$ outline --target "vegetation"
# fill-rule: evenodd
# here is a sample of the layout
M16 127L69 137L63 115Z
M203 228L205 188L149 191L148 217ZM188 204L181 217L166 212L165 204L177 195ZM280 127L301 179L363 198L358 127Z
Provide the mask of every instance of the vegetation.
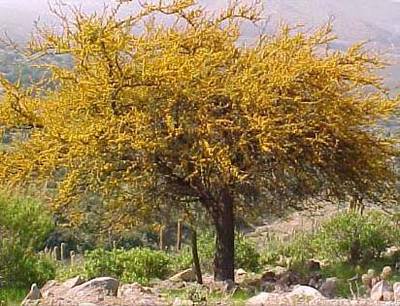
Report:
M287 240L280 239L276 237L270 237L267 241L262 253L260 261L261 265L276 264L282 264L282 257L289 259L291 264L299 267L303 266L306 261L314 258L330 264L342 264L355 266L381 260L382 253L390 246L400 246L399 233L399 229L389 215L376 211L372 211L361 215L355 212L343 212L322 223L313 233L303 232L296 233Z
M68 54L75 64L71 67L50 66L52 77L46 82L25 88L1 78L5 92L0 111L0 126L30 128L31 132L28 141L13 143L12 149L0 153L0 181L19 185L40 185L54 181L53 208L71 223L79 223L83 220L81 200L93 195L100 199L103 221L121 229L142 222L144 217L171 205L184 210L187 202L195 203L208 212L216 231L214 270L216 280L234 279L234 230L235 216L251 211L258 203L263 210L276 203L286 203L319 195L333 198L351 196L375 199L394 183L395 177L391 163L396 151L393 141L375 133L378 121L390 117L398 105L397 101L388 99L376 70L383 66L379 58L367 55L359 44L343 52L329 50L328 45L334 38L329 25L309 34L294 32L285 26L274 36L263 35L251 46L243 47L239 43L241 21L257 23L261 15L254 6L231 6L218 15L211 15L190 0L177 0L170 4L163 1L156 5L144 5L138 14L118 21L116 12L103 16L77 14L73 23L63 22L64 31L56 32L42 28L29 45L33 54ZM158 24L150 17L155 14L165 14L180 21L170 25Z
M367 263L372 260L380 257L382 252L392 245L399 245L400 239L399 228L395 228L388 215L378 212L372 212L362 215L356 212L340 214L330 220L322 225L312 242L315 246L316 252L320 257L328 260L338 262L343 261L355 264L362 262Z
M19 196L10 196L3 192L0 195L0 273L4 287L17 287L27 288L33 283L43 284L55 275L55 266L49 261L40 257L36 252L44 247L44 243L53 226L52 220L50 214L45 211L41 203L31 198Z

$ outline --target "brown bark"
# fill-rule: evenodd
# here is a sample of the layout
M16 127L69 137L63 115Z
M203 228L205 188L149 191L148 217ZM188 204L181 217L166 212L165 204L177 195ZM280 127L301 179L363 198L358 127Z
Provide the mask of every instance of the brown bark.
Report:
M216 251L214 261L214 279L217 281L223 281L230 280L234 281L234 208L233 199L228 190L223 190L218 203L212 209L212 215L216 231Z

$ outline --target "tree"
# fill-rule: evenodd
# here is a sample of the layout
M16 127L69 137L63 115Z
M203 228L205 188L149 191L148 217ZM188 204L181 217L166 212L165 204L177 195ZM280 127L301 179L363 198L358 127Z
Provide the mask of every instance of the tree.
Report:
M0 111L0 126L31 128L30 138L24 142L14 142L12 149L3 152L0 161L0 178L5 184L39 184L54 179L57 185L53 206L66 215L81 196L92 193L101 198L105 210L104 219L117 226L130 226L162 205L184 201L199 203L208 213L216 229L215 279L220 280L234 279L234 231L235 215L251 210L257 205L265 209L277 199L305 199L317 196L341 197L360 194L368 200L382 193L395 179L390 158L397 153L394 143L376 132L378 122L393 114L399 103L388 98L376 73L383 65L379 59L364 52L362 45L355 45L343 52L330 50L328 45L334 38L329 24L308 35L285 26L273 36L261 35L252 45L244 46L239 43L241 22L259 22L261 14L250 6L232 5L219 14L210 14L190 0L174 0L172 4L144 5L140 13L118 20L115 11L105 16L87 15L76 11L74 21L69 21L60 14L63 26L62 32L40 29L27 49L37 55L50 53L69 54L74 60L73 68L52 66L52 86L36 85L26 90L1 79L5 92ZM177 20L171 24L155 22L160 13ZM75 211L73 215L78 220L80 215Z

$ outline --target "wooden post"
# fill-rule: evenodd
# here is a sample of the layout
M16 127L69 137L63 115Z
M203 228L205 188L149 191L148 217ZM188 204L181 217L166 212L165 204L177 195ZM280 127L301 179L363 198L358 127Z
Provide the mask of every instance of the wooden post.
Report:
M164 242L164 231L165 227L163 225L160 227L159 238L159 246L160 250L164 250L165 247Z
M181 250L181 246L182 242L181 243L182 233L182 221L180 220L178 220L177 227L177 235L176 246L176 250L179 251Z
M191 227L191 244L193 263L193 267L195 271L197 282L199 284L203 284L202 274L201 269L200 263L197 246L197 232L195 228L193 227Z

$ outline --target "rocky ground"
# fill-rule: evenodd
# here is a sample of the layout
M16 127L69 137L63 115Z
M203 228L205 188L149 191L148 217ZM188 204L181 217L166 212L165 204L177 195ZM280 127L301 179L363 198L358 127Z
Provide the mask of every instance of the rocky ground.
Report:
M239 269L236 273L236 284L225 282L214 282L209 275L204 276L204 285L197 285L194 281L194 274L189 268L165 281L161 281L152 287L145 287L138 284L120 284L118 280L108 277L97 278L86 282L81 277L76 277L65 282L49 281L41 290L34 284L30 292L23 302L22 306L134 306L154 306L165 305L180 306L203 305L243 305L250 306L295 305L326 305L339 306L356 305L360 306L373 305L400 305L400 282L392 286L385 280L378 277L367 280L366 284L371 297L362 299L353 300L339 299L335 298L336 283L334 278L325 280L318 285L318 290L310 285L304 285L305 280L300 280L295 272L289 271L282 271L278 272L268 271L261 276L256 276ZM166 292L194 289L205 294L205 298L211 293L219 292L221 300L201 299L175 298ZM236 301L231 298L236 290L251 292L255 295L245 301ZM260 289L265 291L256 294Z

